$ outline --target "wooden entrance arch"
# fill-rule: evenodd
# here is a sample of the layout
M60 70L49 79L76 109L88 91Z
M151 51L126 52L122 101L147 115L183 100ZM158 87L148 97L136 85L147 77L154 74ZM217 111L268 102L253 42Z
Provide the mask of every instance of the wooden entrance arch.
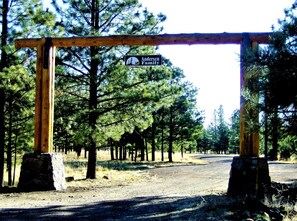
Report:
M181 45L204 44L240 44L241 48L241 55L247 50L251 51L259 44L269 44L269 37L273 33L203 33L194 33L192 34L173 34L151 35L117 35L111 36L89 37L52 38L24 39L19 39L15 41L16 48L25 48L23 47L37 48L36 88L35 117L34 153L50 153L53 149L54 93L55 61L55 47L67 47L78 46L82 47L93 46L117 46L121 45L134 46L152 45L150 46L165 45ZM245 100L242 95L240 101L240 157L259 157L259 136L258 132L247 132L245 119L247 114L245 108ZM244 62L241 58L240 85L243 90L246 86L246 77L244 67ZM257 116L254 121L258 121Z

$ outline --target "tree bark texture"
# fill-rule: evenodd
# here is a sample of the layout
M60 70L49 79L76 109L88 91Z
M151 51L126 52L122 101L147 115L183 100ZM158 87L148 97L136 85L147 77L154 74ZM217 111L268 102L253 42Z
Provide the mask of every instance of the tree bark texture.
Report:
M97 114L96 115L97 103L98 103L97 98L97 75L99 63L99 52L98 47L91 47L90 49L91 61L90 74L89 97L89 125L91 129L91 133L89 136L90 141L89 142L89 153L88 157L87 178L96 179L96 172L97 152L97 148L95 140L93 136L94 136L96 128ZM98 12L99 14L97 2L96 0L92 0L91 19L91 27L94 31L99 29L99 17Z
M170 113L169 118L170 116L169 127L169 131L168 148L168 158L169 162L173 162L173 156L172 158L173 152L173 133L174 129L173 120L173 108L171 105L170 109Z
M155 140L156 127L156 123L154 122L153 121L152 128L152 144L151 142L152 148L151 146L152 150L152 161L155 161L155 151L156 147ZM153 113L154 120L155 122L156 115L157 114Z
M273 114L272 125L272 151L270 155L270 160L277 160L278 150L278 143L279 131L278 132L279 123L278 116L277 107Z
M91 133L89 137L90 141L89 142L89 148L88 163L87 174L87 178L94 179L96 178L96 167L97 149L95 141L93 137L95 133L97 116L96 117L97 101L97 75L99 62L98 57L99 50L95 47L91 47L91 66L90 75L89 96L89 125L91 129Z
M8 181L8 186L11 186L12 184L12 126L13 122L12 117L13 119L12 103L12 99L10 95L9 97L8 105L9 113L8 130L8 136L7 153L7 163Z
M4 147L5 143L5 119L4 115L5 97L5 90L0 88L0 186L1 188L3 184L4 174L4 155L5 151Z
M0 88L0 186L1 188L3 183L4 169L4 155L5 149L4 151L5 139L5 115L4 117L5 109L5 90L2 88ZM5 47L7 44L8 24L7 15L8 17L8 11L9 1L7 0L3 0L2 11L2 23L1 44L1 54L0 71L2 72L5 67L7 67L7 53L5 49Z

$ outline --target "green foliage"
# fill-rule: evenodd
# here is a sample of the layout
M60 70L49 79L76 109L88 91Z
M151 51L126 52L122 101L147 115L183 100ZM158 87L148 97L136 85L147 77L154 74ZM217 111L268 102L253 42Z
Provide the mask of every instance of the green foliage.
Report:
M122 58L127 54L155 54L155 48L141 46L137 47L119 46L117 47L90 47L80 48L76 47L59 49L57 60L57 81L56 106L59 110L55 111L55 119L59 119L55 123L55 145L68 145L76 147L81 146L88 148L92 145L90 154L95 155L94 147L104 146L111 140L115 142L120 142L124 134L132 134L136 130L141 133L151 126L154 121L153 116L158 110L169 107L174 103L177 97L181 94L183 89L180 85L181 70L174 68L166 58L163 66L157 67L130 68L123 65ZM60 20L57 24L64 30L66 36L90 36L102 36L116 34L158 34L163 28L158 24L166 19L163 14L155 15L142 8L137 0L125 1L95 1L85 2L73 0L61 5L53 0L53 4Z
M57 25L66 30L66 34L82 36L94 35L131 34L154 34L159 33L162 29L158 24L166 19L165 15L160 14L156 16L148 11L147 9L143 9L137 0L121 1L117 0L111 2L107 0L95 0L87 2L83 1L73 0L68 1L61 6L57 0L52 1L56 11L60 16L61 21L57 22Z
M133 133L132 132L136 126L142 130L148 128L152 123L152 112L163 106L167 106L172 102L172 98L167 96L171 92L166 84L168 84L166 79L159 79L152 81L147 77L151 75L157 75L160 77L159 73L168 73L164 67L155 70L143 69L141 70L124 68L119 65L118 69L113 67L115 75L110 76L105 82L111 82L97 89L101 95L98 101L98 108L95 112L97 116L97 123L95 132L88 129L88 122L87 120L89 112L87 109L87 98L88 94L80 90L87 86L71 86L66 83L63 85L58 84L56 96L56 104L57 108L56 115L56 119L59 119L60 112L62 116L67 111L68 115L67 117L78 123L77 131L73 132L76 140L80 140L80 138L87 137L90 132L96 141L100 145L106 142L108 138L112 138L118 141L125 132ZM73 87L74 91L70 90Z
M150 133L146 137L150 139L152 146L156 144L156 149L162 150L162 155L166 150L170 156L172 152L179 151L183 152L188 151L196 151L197 142L195 141L201 136L202 124L202 120L201 113L197 110L196 103L197 90L191 83L182 81L183 73L179 68L172 68L172 75L173 77L169 86L171 93L170 97L173 101L170 105L166 105L159 109L154 114L154 125L148 129L146 133Z
M7 0L0 2L0 6L2 10L1 17L2 28L1 43L0 82L1 100L1 122L0 129L1 133L0 138L1 142L0 147L1 162L0 170L2 170L4 163L4 150L5 148L8 176L8 184L13 185L14 178L12 178L12 158L15 153L25 151L31 151L33 146L33 129L34 97L34 78L31 72L34 72L35 67L33 66L35 62L31 64L32 55L34 56L33 50L20 50L16 51L14 47L14 41L16 38L37 37L49 35L53 34L55 29L54 18L53 14L44 10L42 5L39 0L17 1ZM0 180L2 185L2 173L0 171Z
M55 18L54 14L46 10L44 10L41 1L37 0L20 0L16 1L8 0L9 4L8 18L9 24L9 31L8 42L11 43L17 38L32 37L48 36L53 35L56 31L55 23L54 18Z
M240 110L234 110L230 119L230 123L229 126L225 120L224 114L224 110L221 104L218 109L219 110L214 110L213 119L208 128L203 130L202 136L197 140L197 147L200 152L204 152L211 151L218 153L239 153L240 121Z
M132 133L136 129L142 132L151 127L154 121L153 114L171 107L174 113L174 142L176 148L186 147L194 150L196 140L201 134L201 115L195 108L195 98L197 91L191 85L181 82L183 75L181 70L172 66L171 62L165 59L164 65L157 67L135 68L125 67L122 62L123 56L127 54L155 54L155 47L136 47L118 46L120 47L62 48L57 51L54 136L54 144L57 149L67 150L72 149L89 148L90 140L95 142L97 147L105 145L110 140L119 141L124 133ZM36 0L30 0L25 3L21 1L11 1L8 17L10 27L6 46L2 48L9 54L9 65L22 62L23 66L10 66L1 73L1 88L5 90L6 100L5 106L6 116L6 126L12 129L6 140L6 145L12 147L13 139L20 150L31 150L33 145L34 81L35 63L34 59L35 51L30 49L16 53L12 43L14 38L56 36L86 36L93 35L100 36L116 34L157 34L163 29L159 24L167 18L161 14L155 15L142 7L137 0L121 1L94 1L87 2L72 0L66 3L53 1L54 11L44 10L42 3ZM168 115L163 118L168 120Z
M202 122L202 118L200 113L196 107L196 102L197 90L191 83L187 82L181 84L182 90L183 88L183 93L176 99L172 107L174 112L173 116L174 138L174 143L178 144L179 148L185 147L186 149L193 150L193 146L196 147L196 140L201 136Z
M125 132L132 132L136 126L142 129L149 127L152 122L152 112L171 100L163 98L167 90L166 83L169 80L170 74L164 67L157 69L133 69L123 66L121 59L127 53L154 53L153 47L141 47L135 48L134 47L96 47L97 54L93 56L92 60L89 59L90 52L90 48L84 48L60 49L57 64L64 65L57 68L59 81L70 85L62 88L61 96L57 96L57 100L79 103L76 107L71 106L74 111L68 110L68 113L73 113L72 120L79 122L73 135L76 142L85 143L85 137L92 137L96 142L98 146L102 145L110 138L118 141ZM164 17L160 16L155 17L145 9L140 13L141 8L137 1L115 1L111 3L108 1L92 1L93 5L78 1L70 1L65 5L61 6L54 1L54 5L57 12L59 12L62 20L58 24L65 29L66 36L74 34L86 36L92 34L98 35L117 34L123 34L124 29L128 34L139 33L146 31L153 33L158 32L159 29L158 24ZM95 76L91 78L92 63L93 59L97 61L98 65ZM94 107L90 108L89 103L94 93L90 91L91 86L95 90L97 99L93 103ZM90 129L89 122L90 115L94 115L96 119L96 126ZM99 18L94 10L95 6L100 12ZM97 22L95 26L89 22ZM64 107L68 109L67 105L58 105ZM93 86L89 85L92 78ZM76 19L78 15L82 19ZM73 19L74 14L76 18Z
M290 159L290 157L296 157L297 155L297 136L292 136L290 135L284 138L279 141L279 148L280 158L283 159Z
M262 79L262 92L265 103L265 111L270 112L276 108L277 108L279 113L284 113L283 120L291 127L293 131L296 129L296 107L297 87L296 89L297 79L296 73L297 67L297 55L296 50L297 46L296 41L297 36L296 29L297 20L296 15L296 7L297 3L295 2L291 9L285 9L285 19L279 22L280 24L280 29L274 32L272 39L272 44L267 49L262 51L259 60L259 64L263 66Z
M211 149L212 142L213 144L211 137L212 139L211 133L210 135L210 130L204 129L202 131L202 136L199 138L198 138L196 142L197 142L197 151L203 153L207 153L207 151Z
M239 152L240 138L240 111L238 110L236 110L232 113L231 120L229 135L229 148L230 152L234 153L238 153Z
M21 64L16 66L10 66L9 68L5 68L3 72L0 72L0 80L1 84L0 87L6 91L6 99L5 114L6 118L5 122L7 122L6 129L6 147L8 144L10 139L14 139L11 145L13 145L13 149L17 149L20 151L27 151L32 150L33 144L33 123L34 101L34 79L31 75L30 77Z
M296 73L297 67L297 56L296 51L297 46L296 41L297 37L296 28L297 23L296 14L296 10L297 2L295 1L290 9L285 9L285 18L279 21L280 26L278 30L274 30L269 47L261 50L258 57L251 62L250 68L259 73L260 109L264 113L263 124L265 128L263 132L265 140L265 152L269 152L270 149L272 159L277 159L277 151L281 151L287 156L294 152L286 145L284 145L287 136L295 136L297 128L297 117L296 113L297 101L297 77Z
M211 138L211 147L212 151L219 153L226 153L229 147L229 129L227 124L226 121L225 123L223 106L221 104L218 109L219 110L215 110L214 109L213 120L209 126L208 130L208 134L210 134Z

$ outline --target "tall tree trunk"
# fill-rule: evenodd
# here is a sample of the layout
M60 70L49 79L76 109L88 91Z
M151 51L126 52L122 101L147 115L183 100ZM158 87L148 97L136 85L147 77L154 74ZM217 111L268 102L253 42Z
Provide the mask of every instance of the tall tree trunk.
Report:
M169 122L169 136L168 153L168 158L169 162L173 162L172 156L173 152L173 133L174 129L173 122L173 107L171 106L170 108L169 119L170 117Z
M135 150L140 149L140 155L141 161L144 161L145 159L145 148L144 139L139 131L135 130L133 133L133 138L135 141ZM134 156L137 157L137 156L138 155Z
M155 145L156 147L155 143L155 139L156 125L155 121L156 115L156 113L153 113L154 123L153 121L152 128L152 161L155 161L155 150L156 148Z
M148 152L148 144L147 139L144 139L145 143L146 159L146 161L149 161Z
M7 67L7 53L5 48L7 44L8 25L8 19L7 21L8 11L8 7L9 1L7 0L3 0L2 15L2 27L1 44L2 45L1 52L1 62L0 71L3 71L4 67Z
M4 158L5 132L5 118L4 114L5 102L5 90L2 88L0 88L0 186L1 188L3 184L4 170ZM7 53L5 49L5 47L7 44L8 24L7 16L8 14L8 9L9 1L7 0L3 0L2 7L2 24L1 43L1 47L2 45L1 52L0 72L2 72L5 67L7 67Z
M140 148L141 152L141 161L144 161L145 159L145 147L144 140L140 135L139 142L140 146L141 150Z
M268 158L268 121L267 123L268 119L268 114L266 111L264 114L264 121L265 119L264 128L264 152L265 158Z
M86 160L87 156L87 151L88 153L86 145L84 145L84 157Z
M137 147L135 145L135 155L134 160L136 163L137 159Z
M98 47L92 47L90 48L91 58L90 79L89 96L89 112L90 110L89 117L89 125L91 129L91 131L95 130L96 128L96 123L97 117L96 113L97 105L97 75L99 62L98 55L99 57L99 52ZM94 179L96 179L96 171L97 153L97 149L95 141L93 137L93 133L91 132L89 139L90 139L89 146L88 164L87 171L87 178ZM99 12L97 2L96 0L92 0L91 22L92 24L91 25L93 30L98 30L99 28Z
M119 148L119 160L123 160L123 145L121 144Z
M115 159L114 154L114 141L113 143L112 139L109 139L110 150L111 160L114 160Z
M119 142L116 142L115 145L115 152L116 160L120 159L119 158L118 150L118 146Z
M17 141L18 137L16 136L15 135L14 142L14 160L13 171L13 175L12 186L16 185L15 184L16 173L17 159Z
M3 185L4 173L4 155L5 149L4 151L5 139L5 120L4 113L5 97L5 93L3 89L0 89L0 187L4 186Z
M133 147L130 147L131 161L133 161L134 157L134 152Z
M184 149L183 151L183 145L181 145L181 155L182 159L183 157L184 151L183 153Z
M91 60L90 81L90 86L89 90L90 94L89 101L89 124L91 131L93 131L96 129L96 122L97 118L96 114L97 104L97 80L98 62L99 64L98 57L98 48L94 47L91 47ZM97 149L95 141L93 137L93 133L91 132L89 139L90 139L89 144L88 166L87 171L87 178L94 179L96 179L96 167Z
M161 161L164 161L164 126L163 115L162 113L161 128Z
M12 99L10 96L9 103L9 113L8 136L7 154L7 162L8 180L8 186L11 186L12 184L12 132L12 119L13 115L12 106Z
M123 147L123 160L126 160L127 158L127 148L125 144Z
M271 160L277 160L278 150L278 134L279 136L278 131L279 123L277 110L273 113L272 130L272 153L270 157L271 157Z
M92 137L90 135L90 144L89 148L88 161L87 174L86 178L92 179L96 179L96 160L97 156L96 145Z
M114 154L114 147L110 147L110 154L111 160L114 160L115 159Z

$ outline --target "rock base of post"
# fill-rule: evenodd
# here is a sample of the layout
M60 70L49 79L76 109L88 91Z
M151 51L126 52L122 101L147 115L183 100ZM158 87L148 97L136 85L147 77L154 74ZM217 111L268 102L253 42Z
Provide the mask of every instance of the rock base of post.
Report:
M66 184L64 168L63 159L61 154L57 153L26 153L23 157L18 187L18 190L26 192L33 191L63 190L66 189Z
M271 180L269 174L269 170L267 160L266 158L252 157L234 157L232 162L229 181L228 189L227 194L234 196L243 196L250 195L260 197L264 197L265 193L268 192L271 186Z

